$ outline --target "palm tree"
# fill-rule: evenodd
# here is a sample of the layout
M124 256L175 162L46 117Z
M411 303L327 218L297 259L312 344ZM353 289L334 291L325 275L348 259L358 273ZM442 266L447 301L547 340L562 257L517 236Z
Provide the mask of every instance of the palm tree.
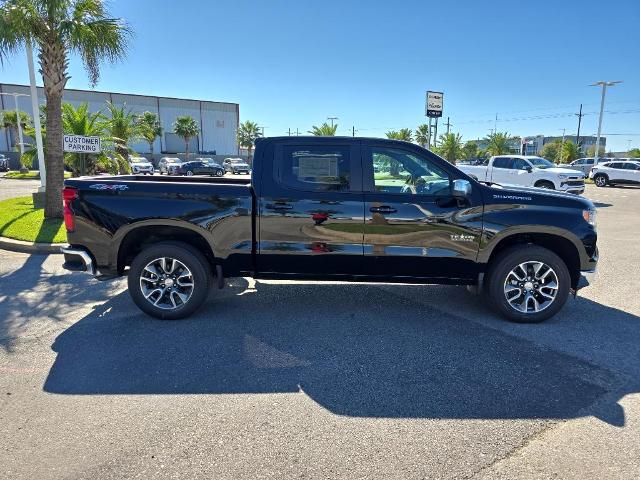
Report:
M454 165L457 159L461 158L463 154L463 149L462 138L460 134L449 133L440 135L440 144L437 148L437 153Z
M330 125L325 122L320 127L313 125L311 130L307 133L317 136L335 136L339 124Z
M502 155L510 153L510 144L513 138L506 132L497 132L489 134L486 138L488 145L486 149L489 155L494 156L498 155Z
M99 65L102 60L113 62L125 56L130 30L121 20L111 17L102 0L5 0L0 7L0 60L3 61L29 43L37 48L39 64L43 79L47 113L47 136L45 218L62 218L63 206L60 200L64 174L62 127L62 94L68 79L68 66L70 53L82 58L92 86L99 80Z
M130 110L126 110L126 102L120 108L107 100L107 109L110 115L107 119L105 125L106 130L111 141L115 142L115 149L118 154L124 158L127 159L130 151L128 144L133 141L142 138L140 128L135 114Z
M477 142L473 141L467 141L462 148L462 158L466 160L477 158L482 155Z
M0 122L1 127L10 130L12 133L12 137L15 141L16 146L18 146L18 136L18 123L17 118L19 115L20 121L20 127L24 132L30 124L31 118L26 112L20 111L18 116L15 110L8 110L10 111L0 112L1 124Z
M182 116L178 116L173 126L174 133L185 140L185 158L188 159L189 151L189 142L192 137L197 137L200 131L199 130L197 122L193 117L186 115Z
M398 131L392 130L386 133L387 138L391 139L400 140L408 142L412 142L412 130L408 128L403 128Z
M251 158L251 152L257 138L261 136L259 128L257 123L248 120L240 124L237 135L238 139L238 144L242 147L247 148L248 153L248 157Z
M141 137L148 142L151 155L154 153L154 143L156 138L162 136L163 130L160 124L160 121L157 114L153 112L146 111L141 115L137 117L137 121Z
M426 124L421 124L416 128L414 138L415 142L424 147L428 146L429 140L429 126Z

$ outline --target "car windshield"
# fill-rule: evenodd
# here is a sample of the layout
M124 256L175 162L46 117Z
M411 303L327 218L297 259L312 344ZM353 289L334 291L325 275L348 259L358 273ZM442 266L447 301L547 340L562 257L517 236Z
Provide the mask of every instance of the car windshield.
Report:
M532 158L528 158L528 161L534 166L541 169L550 168L556 166L553 163L543 158L538 157L534 157Z

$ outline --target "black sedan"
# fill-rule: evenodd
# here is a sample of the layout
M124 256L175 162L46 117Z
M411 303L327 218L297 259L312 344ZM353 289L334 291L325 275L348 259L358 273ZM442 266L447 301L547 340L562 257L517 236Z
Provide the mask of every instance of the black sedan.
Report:
M207 175L221 177L224 175L224 168L219 164L201 161L188 161L190 162L185 162L180 165L178 173L184 175L190 176L197 175Z

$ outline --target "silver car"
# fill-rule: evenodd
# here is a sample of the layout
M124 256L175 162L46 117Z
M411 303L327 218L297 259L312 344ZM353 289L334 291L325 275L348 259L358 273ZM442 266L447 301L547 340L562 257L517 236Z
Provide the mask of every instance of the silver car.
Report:
M585 176L588 175L591 169L594 165L594 158L579 158L566 165L566 169L567 168L583 172Z

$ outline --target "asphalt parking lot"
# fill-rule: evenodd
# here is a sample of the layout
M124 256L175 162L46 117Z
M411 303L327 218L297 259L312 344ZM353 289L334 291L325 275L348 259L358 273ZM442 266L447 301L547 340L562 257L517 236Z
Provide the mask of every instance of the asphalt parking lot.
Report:
M480 300L458 287L322 283L264 282L232 279L228 289L212 293L208 304L191 319L164 323L144 316L130 302L123 279L102 284L82 274L70 274L61 269L61 257L0 252L0 464L5 478L545 478L637 478L640 474L640 269L640 188L602 188L589 185L585 195L597 203L600 255L598 279L554 318L541 325L514 325L497 318Z

